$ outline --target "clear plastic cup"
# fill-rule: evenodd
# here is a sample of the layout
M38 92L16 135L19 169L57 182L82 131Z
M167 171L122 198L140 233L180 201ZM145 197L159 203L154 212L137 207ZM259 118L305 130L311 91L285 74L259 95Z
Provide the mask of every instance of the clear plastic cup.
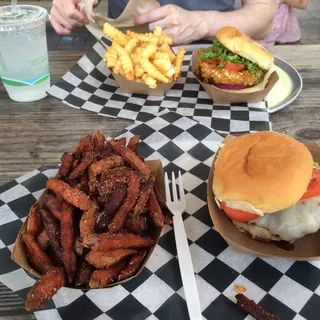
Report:
M12 6L6 6L0 7L0 76L9 96L12 100L24 102L29 101L35 101L43 98L47 95L46 91L50 86L50 75L46 35L46 23L48 19L48 13L44 8L30 5L17 5L15 14L12 11Z

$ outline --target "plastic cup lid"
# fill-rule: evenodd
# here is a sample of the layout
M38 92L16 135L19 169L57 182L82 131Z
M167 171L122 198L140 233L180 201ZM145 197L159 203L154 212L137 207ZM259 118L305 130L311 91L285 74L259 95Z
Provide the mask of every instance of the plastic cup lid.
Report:
M16 5L16 12L12 12L12 6L10 5L8 6L4 6L0 7L0 32L9 32L31 28L35 27L44 23L48 20L48 14L47 10L43 8L38 6L26 5Z

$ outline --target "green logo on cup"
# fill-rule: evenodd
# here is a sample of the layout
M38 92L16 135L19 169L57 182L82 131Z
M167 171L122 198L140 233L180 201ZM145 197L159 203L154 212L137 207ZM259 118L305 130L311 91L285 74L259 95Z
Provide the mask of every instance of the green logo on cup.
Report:
M4 84L17 87L31 86L37 84L41 83L48 79L50 76L50 75L49 71L42 75L42 76L26 80L19 80L2 77L1 78Z

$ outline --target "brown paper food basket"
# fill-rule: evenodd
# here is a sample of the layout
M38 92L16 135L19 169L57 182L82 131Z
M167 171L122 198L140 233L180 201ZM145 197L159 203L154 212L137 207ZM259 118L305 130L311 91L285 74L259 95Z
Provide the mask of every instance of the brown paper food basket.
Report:
M13 249L11 256L11 259L19 265L31 276L36 279L40 278L40 274L35 270L33 268L28 261L24 247L24 246L21 240L21 236L26 230L27 222L27 218L17 236ZM116 282L109 285L103 288L109 288L126 282L138 276L142 271L147 262L156 246L158 241L161 234L162 228L158 227L150 227L150 231L149 236L156 241L154 245L149 249L147 254L135 275L122 281ZM160 160L151 160L145 162L148 167L155 173L156 185L163 193L165 196L164 173L162 164ZM65 287L82 290L95 290L85 287L76 287L65 285ZM46 188L38 200L40 206L42 206L43 198L47 191ZM59 178L59 174L57 174L55 178Z
M133 93L137 94L141 94L153 96L164 96L169 89L177 82L172 82L168 83L158 84L156 88L151 88L147 85L146 84L128 80L124 77L123 76L112 73L113 76L120 88L123 92L131 94Z
M227 90L220 89L212 85L203 82L196 76L195 71L196 71L197 55L198 49L195 49L192 56L192 71L194 75L201 85L205 90L210 97L216 104L239 103L250 103L259 102L263 101L279 79L279 77L276 71L272 73L265 88L262 90L255 92L247 93L249 92L231 92Z
M278 246L274 243L265 243L256 241L249 236L241 232L234 226L232 222L223 211L219 209L214 199L214 195L212 189L212 185L214 173L214 163L219 151L218 150L213 161L208 180L207 197L210 216L216 229L230 246L234 251L255 256L270 257L285 258L299 260L316 260L320 259L320 231L306 236L294 242L294 244L290 250ZM310 151L313 157L314 161L320 161L320 146L314 142L304 144ZM228 135L222 143L225 144L236 137Z

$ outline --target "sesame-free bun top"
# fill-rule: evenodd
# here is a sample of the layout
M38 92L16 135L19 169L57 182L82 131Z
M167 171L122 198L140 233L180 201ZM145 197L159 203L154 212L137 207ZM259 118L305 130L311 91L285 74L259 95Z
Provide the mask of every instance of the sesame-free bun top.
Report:
M217 200L221 201L239 201L250 204L263 213L272 213L289 207L296 204L301 198L306 191L312 175L313 165L313 161L312 156L308 149L301 143L293 138L283 134L267 131L249 134L238 137L230 141L220 150L216 160L213 181L213 191Z
M232 52L241 56L257 64L261 69L268 70L272 68L274 63L274 58L272 54L268 52L265 48L240 31L230 26L222 27L216 34L216 39L225 47Z

